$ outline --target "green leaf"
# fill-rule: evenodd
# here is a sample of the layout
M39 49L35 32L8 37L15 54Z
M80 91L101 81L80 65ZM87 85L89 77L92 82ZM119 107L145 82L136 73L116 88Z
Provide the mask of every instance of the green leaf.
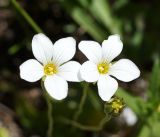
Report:
M149 126L145 125L144 124L138 136L136 137L151 137L150 134L151 136L151 131Z
M17 53L17 52L23 47L18 44L15 44L13 45L8 49L8 53L11 55L13 55Z
M141 121L143 122L143 125L139 133L138 132L138 137L159 137L160 122L159 113L155 112L154 113L146 118L145 121Z
M21 13L21 15L33 29L35 32L39 33L44 32L42 30L38 25L32 18L25 10L22 6L21 8L21 5L15 0L11 0L11 3L15 8L20 15Z
M107 33L105 30L100 27L100 26L94 19L87 11L87 10L82 7L78 2L70 0L71 1L60 0L61 4L65 7L68 12L77 23L82 26L82 28L86 30L90 35L98 41L101 41L106 37Z
M106 29L110 31L110 33L114 34L115 33L121 34L120 25L119 27L120 23L119 20L116 19L114 15L113 17L112 11L110 7L109 2L106 0L82 0L78 1L80 2L82 6L90 11L91 15L95 17L97 21L101 22L105 27Z
M156 60L155 61L152 71L150 80L149 84L150 82L148 94L149 98L149 101L153 102L153 100L156 104L159 103L160 91L160 64L158 59Z

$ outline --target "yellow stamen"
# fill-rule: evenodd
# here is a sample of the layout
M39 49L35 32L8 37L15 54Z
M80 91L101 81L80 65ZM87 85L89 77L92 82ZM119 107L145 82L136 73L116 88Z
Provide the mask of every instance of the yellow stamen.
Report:
M120 112L123 108L124 106L121 100L120 99L116 99L118 100L113 101L111 106L112 106L113 111L114 109L114 113L120 113Z
M125 104L122 98L114 97L112 97L109 101L105 103L105 109L104 109L106 114L110 114L112 116L116 116L120 115L120 114L125 106Z
M45 75L52 75L57 73L58 71L56 65L55 65L52 63L48 63L48 64L44 66L44 71Z
M97 67L100 74L104 74L108 73L110 65L111 64L105 63L107 62L103 62L99 64L98 65Z

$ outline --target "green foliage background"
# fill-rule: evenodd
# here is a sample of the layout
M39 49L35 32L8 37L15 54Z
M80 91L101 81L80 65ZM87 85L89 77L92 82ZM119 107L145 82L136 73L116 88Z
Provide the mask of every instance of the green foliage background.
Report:
M134 1L128 0L49 0L44 1L42 0L18 0L20 1L11 0L7 3L8 4L0 6L0 11L2 14L4 10L8 10L12 15L5 19L8 24L8 30L0 33L0 98L1 103L11 109L15 114L18 121L18 125L21 130L23 135L27 137L33 135L38 135L41 137L45 137L47 128L47 107L40 87L40 83L27 83L19 78L19 72L18 68L21 63L28 59L33 57L31 50L31 41L34 34L41 32L45 33L48 36L54 41L62 37L71 36L75 37L78 41L86 39L95 40L101 43L105 39L110 35L115 33L120 34L122 40L124 44L124 48L120 58L128 58L132 60L137 64L141 71L141 76L139 79L125 85L120 82L120 87L116 93L117 97L122 97L127 105L138 115L138 123L133 127L129 127L119 124L118 118L114 118L109 121L102 130L98 132L90 131L82 131L77 128L73 129L70 125L65 124L62 118L62 116L72 120L73 115L77 109L81 97L83 93L84 82L80 84L74 83L69 83L69 96L63 101L58 102L54 100L52 101L54 122L54 132L53 137L69 137L73 136L80 137L98 137L109 136L109 134L115 134L119 136L138 137L160 137L160 64L159 60L160 56L160 21L159 17L160 9L160 1L156 0L151 1L147 0ZM86 125L96 126L104 116L104 102L98 97L96 85L90 85L88 91L87 98L85 102L83 111L79 118L79 122ZM0 136L7 137L9 136L6 130L7 126L3 126L6 128L0 128ZM82 62L86 59L78 52L74 59ZM12 32L11 38L6 37L8 31ZM140 84L141 81L148 83L144 86ZM1 14L0 19L3 20L2 15ZM120 131L125 134L120 135Z

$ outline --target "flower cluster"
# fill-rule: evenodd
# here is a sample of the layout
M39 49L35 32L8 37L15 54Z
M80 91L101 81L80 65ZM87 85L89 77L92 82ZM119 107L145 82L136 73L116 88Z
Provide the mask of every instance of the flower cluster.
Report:
M90 82L97 82L99 96L105 101L109 101L116 91L118 87L118 82L112 77L114 77L122 81L127 82L131 81L139 77L140 72L136 65L131 61L127 59L122 59L116 62L112 63L111 61L121 53L123 45L118 35L111 35L108 39L103 41L102 48L96 41L81 41L78 46L82 52L89 60L81 64L75 61L70 61L75 54L76 50L76 43L75 39L71 37L63 38L57 41L53 44L50 39L46 36L41 33L34 36L32 42L32 48L33 54L36 59L30 59L20 65L20 77L25 80L31 82L35 82L44 77L44 85L46 90L54 99L58 100L62 100L67 96L68 92L68 85L67 81L74 82L79 82L83 81Z

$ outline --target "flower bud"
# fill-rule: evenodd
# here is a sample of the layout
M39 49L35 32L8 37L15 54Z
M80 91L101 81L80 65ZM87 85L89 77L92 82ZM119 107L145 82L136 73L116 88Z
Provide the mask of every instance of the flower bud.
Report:
M110 115L113 116L119 116L125 106L125 104L122 98L114 97L112 98L107 102L105 103L104 110L105 113Z

